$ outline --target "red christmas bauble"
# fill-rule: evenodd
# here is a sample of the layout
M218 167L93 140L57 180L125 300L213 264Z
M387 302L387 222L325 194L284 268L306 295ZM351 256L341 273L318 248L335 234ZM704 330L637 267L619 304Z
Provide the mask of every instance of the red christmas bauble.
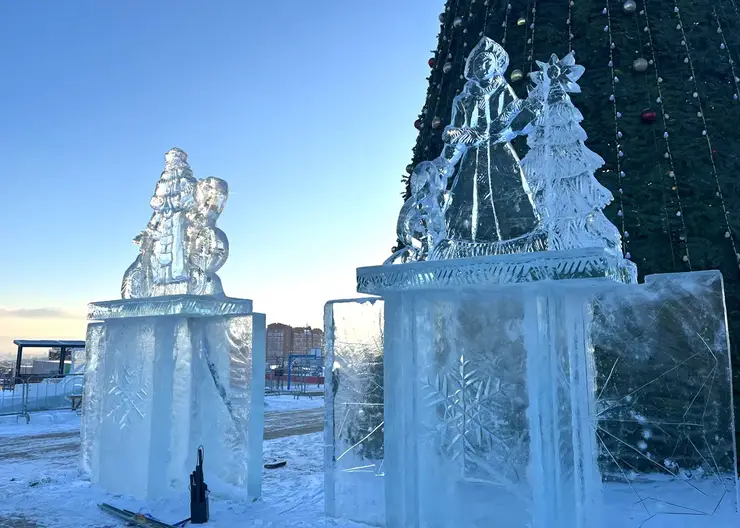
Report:
M436 62L437 61L433 58L430 58L428 62L428 64L430 67L434 67Z
M417 119L414 123L414 127L418 130L420 130L422 126L422 121L421 119Z
M657 118L657 114L656 112L652 110L646 109L641 112L641 120L646 123L650 123L655 122Z

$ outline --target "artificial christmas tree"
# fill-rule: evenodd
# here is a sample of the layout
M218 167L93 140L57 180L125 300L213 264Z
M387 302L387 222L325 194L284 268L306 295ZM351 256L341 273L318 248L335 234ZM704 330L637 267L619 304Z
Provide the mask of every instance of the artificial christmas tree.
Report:
M587 146L607 162L594 176L617 198L605 211L607 218L617 226L624 240L624 254L637 264L641 275L719 268L724 277L732 353L738 373L740 333L740 273L737 236L740 232L740 187L735 180L740 168L740 134L735 127L740 117L740 72L736 67L740 45L740 13L736 4L725 0L658 0L649 4L642 0L579 0L575 1L531 0L518 3L501 0L448 0L440 17L441 24L437 47L433 58L426 100L416 125L420 130L409 171L421 162L435 158L443 151L443 133L455 96L463 90L465 59L483 34L503 45L511 60L505 76L521 99L525 97L529 74L535 70L535 60L573 52L586 71L579 83L584 92L578 102L588 137ZM529 150L521 138L511 143L521 159ZM735 374L735 387L740 389L740 378Z

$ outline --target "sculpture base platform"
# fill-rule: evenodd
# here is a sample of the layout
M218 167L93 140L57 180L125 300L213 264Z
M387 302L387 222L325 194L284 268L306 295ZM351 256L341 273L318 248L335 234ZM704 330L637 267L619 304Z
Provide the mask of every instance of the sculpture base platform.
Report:
M256 498L261 495L265 353L266 339L264 314L252 313L252 303L248 300L192 296L174 296L147 299L121 300L90 304L88 312L92 321L88 326L86 345L87 362L82 415L82 468L92 481L109 492L129 495L142 499L156 499L188 491L190 473L195 469L198 446L205 447L205 479L213 493Z
M735 453L729 352L721 274L713 272L652 276L642 286L635 283L634 265L604 251L588 250L419 263L358 269L358 291L384 297L384 441L385 525L391 528L452 527L562 528L637 527L658 515L712 523L709 517L736 507Z

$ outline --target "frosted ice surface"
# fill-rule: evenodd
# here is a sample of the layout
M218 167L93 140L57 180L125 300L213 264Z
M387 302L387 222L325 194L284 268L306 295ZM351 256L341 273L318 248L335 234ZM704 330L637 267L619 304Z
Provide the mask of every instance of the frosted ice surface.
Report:
M719 272L688 273L647 276L645 285L625 287L599 296L594 304L593 340L597 378L598 435L602 473L606 484L606 500L612 495L633 495L632 506L628 513L636 525L657 516L670 520L697 515L703 526L713 525L712 514L735 507L737 498L735 474L736 455L732 399L731 370L722 278ZM652 483L648 491L639 484Z
M384 376L383 301L375 297L351 300L330 301L325 308L326 414L325 497L327 515L382 526L385 518L384 461Z
M187 154L179 148L173 148L165 154L165 169L156 185L150 204L154 212L146 227L133 241L139 246L139 255L131 266L125 272L121 288L122 298L133 298L188 294L205 295L223 295L223 289L216 273L223 265L228 257L229 247L228 240L223 231L216 227L216 222L224 207L228 196L228 184L222 179L211 177L199 181L195 178L187 162Z
M212 316L122 317L88 325L87 361L82 427L82 467L94 482L110 492L127 494L142 498L157 498L188 490L188 474L193 470L198 445L205 446L208 482L212 489L222 492L245 490L252 496L260 496L263 415L265 324L262 314L246 314L217 317Z

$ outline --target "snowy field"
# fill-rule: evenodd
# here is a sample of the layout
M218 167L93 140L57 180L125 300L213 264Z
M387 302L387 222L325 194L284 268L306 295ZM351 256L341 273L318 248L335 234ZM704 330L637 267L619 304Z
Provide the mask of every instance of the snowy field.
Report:
M80 418L76 413L68 410L32 414L30 424L13 416L0 416L0 528L78 528L82 527L113 528L124 524L98 510L97 503L106 502L122 508L149 513L167 522L175 522L189 516L189 495L186 489L179 500L151 504L142 504L124 497L111 496L91 486L78 472ZM323 427L323 397L298 398L289 395L266 397L264 461L287 460L287 466L273 470L264 470L263 499L252 505L211 496L211 521L207 526L222 527L285 527L334 526L351 528L360 524L325 522L323 515L323 433L319 432Z
M52 439L48 439L49 449L40 444L33 450L10 457L0 455L4 469L0 474L0 528L78 528L83 527L112 528L123 524L97 509L97 503L106 502L121 508L150 513L166 522L176 522L189 516L189 495L186 489L179 500L156 502L145 505L124 497L111 496L93 487L78 474L78 452L66 452L62 457L54 450ZM338 523L323 517L323 433L316 433L264 441L265 460L278 459L287 461L287 466L274 470L264 470L263 499L253 504L221 499L212 495L210 505L211 519L208 525L217 528L245 527L282 528L328 526L346 528L359 528L364 525L348 522ZM206 459L206 482L208 476Z

